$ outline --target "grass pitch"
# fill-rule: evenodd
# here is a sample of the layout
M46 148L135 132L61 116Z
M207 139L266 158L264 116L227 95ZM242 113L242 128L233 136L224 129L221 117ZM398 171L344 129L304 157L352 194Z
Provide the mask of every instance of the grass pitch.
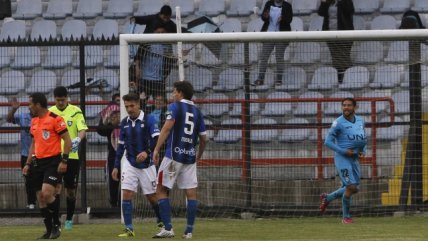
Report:
M216 241L253 241L269 240L273 241L286 240L413 240L427 240L428 234L428 217L403 217L399 218L387 217L358 217L354 219L355 223L351 225L342 225L340 218L331 217L315 218L303 217L305 218L273 219L239 220L235 219L197 219L194 232L193 240ZM119 224L89 224L75 225L71 231L63 231L59 240L106 241L115 240L151 240L152 235L158 230L153 222L143 221L134 224L136 234L136 238L118 238L117 235L122 231L123 226ZM34 240L43 233L44 229L41 224L29 226L0 226L0 240ZM184 219L175 219L173 222L176 235L174 239L181 240L181 236L185 223Z

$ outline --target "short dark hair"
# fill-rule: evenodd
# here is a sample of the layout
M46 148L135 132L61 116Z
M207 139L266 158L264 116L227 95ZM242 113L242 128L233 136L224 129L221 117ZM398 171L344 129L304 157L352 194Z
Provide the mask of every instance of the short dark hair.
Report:
M193 91L194 93L193 87L191 83L187 81L177 81L176 83L175 81L173 86L178 92L182 92L183 94L184 99L191 100L193 96Z
M344 98L342 101L342 105L345 101L351 101L354 107L358 104L357 103L355 99L350 97L346 97L348 98Z
M160 14L168 16L171 16L172 14L172 10L170 6L168 5L163 5L160 10Z
M116 98L119 97L120 99L120 94L118 93L116 93L112 95L112 97L111 101L115 102Z
M140 98L138 94L134 93L130 93L126 95L125 95L122 97L123 101L135 101L139 103L140 103Z
M66 97L68 96L68 92L66 88L63 86L59 86L55 88L54 91L54 97Z
M34 92L36 93L32 93L29 97L31 98L31 102L34 104L41 104L39 105L43 108L47 108L48 105L46 96L45 95L45 94L38 92Z

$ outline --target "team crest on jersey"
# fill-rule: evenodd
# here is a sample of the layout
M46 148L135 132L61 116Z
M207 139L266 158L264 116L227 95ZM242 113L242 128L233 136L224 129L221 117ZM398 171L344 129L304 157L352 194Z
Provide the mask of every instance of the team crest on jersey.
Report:
M172 118L172 112L171 111L167 111L165 115L166 115L166 119L169 120L173 119Z
M50 136L50 132L46 130L43 130L42 135L43 139L48 140Z
M72 126L73 122L70 120L68 120L67 123L68 126Z

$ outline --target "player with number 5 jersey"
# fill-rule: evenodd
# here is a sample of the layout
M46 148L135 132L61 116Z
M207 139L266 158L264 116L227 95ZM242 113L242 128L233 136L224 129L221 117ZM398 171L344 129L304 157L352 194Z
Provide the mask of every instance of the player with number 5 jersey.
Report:
M193 96L193 86L187 81L174 82L173 97L174 101L168 108L166 115L166 120L163 126L153 153L155 164L159 164L159 154L161 146L167 141L165 154L158 172L157 196L160 210L160 214L165 227L157 234L152 238L163 238L174 237L174 233L171 222L171 208L168 196L169 191L173 186L176 181L179 189L184 189L187 197L187 225L182 237L186 239L192 238L193 226L195 221L197 208L196 191L198 184L197 180L196 165L197 160L201 159L207 141L206 130L202 113L200 111L191 100Z

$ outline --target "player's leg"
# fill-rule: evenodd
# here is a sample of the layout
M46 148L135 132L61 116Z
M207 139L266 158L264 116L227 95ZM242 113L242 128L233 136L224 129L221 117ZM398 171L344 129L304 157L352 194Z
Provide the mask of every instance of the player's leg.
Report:
M342 198L343 223L348 224L353 223L352 218L351 220L350 210L352 198L352 195L358 192L358 186L360 182L360 170L358 161L355 160L350 162L350 168L348 178L348 184L346 185L346 189Z
M198 184L197 177L197 169L196 164L189 164L183 165L183 167L178 175L177 180L177 186L181 189L185 189L187 200L187 208L186 213L187 225L182 237L186 239L192 238L193 229L196 217L197 209L197 188Z
M153 165L149 167L141 170L140 186L141 186L143 193L146 197L147 199L150 203L155 214L157 218L157 222L156 222L160 228L164 227L164 226L161 219L160 214L158 202L156 195L156 167Z
M72 221L75 210L76 202L76 195L80 166L80 160L76 159L69 159L67 169L67 171L64 176L64 185L66 197L67 208L66 219L64 225L64 229L69 230L71 230L73 225L73 221Z
M278 85L282 84L282 77L284 70L285 64L284 60L284 56L285 50L288 45L288 43L285 43L281 42L279 43L275 43L275 52L277 73L276 74L275 84Z
M49 238L51 239L55 239L59 237L61 233L60 232L60 227L53 225L52 219L53 213L57 213L59 208L58 203L55 198L56 190L56 186L60 180L60 176L57 171L57 168L60 161L59 156L57 157L49 158L49 159L37 162L41 165L40 163L44 162L46 166L45 171L43 177L43 183L41 191L41 207L41 211L45 219L45 225L50 226L51 232Z
M46 207L46 203L44 202L41 190L42 190L44 174L44 170L35 162L33 162L30 171L32 173L31 178L31 182L33 183L33 187L35 191L39 206L41 215L42 215L46 230L44 234L37 239L49 239L51 233L52 227L52 219L48 217L49 213L46 213L47 209Z
M260 54L261 58L259 61L259 72L258 77L255 83L253 84L258 85L263 85L264 83L265 75L269 58L274 48L274 43L263 43L262 51Z
M55 205L59 206L58 207L54 212L52 215L53 223L54 226L60 227L61 225L59 216L60 204L60 196L62 189L62 176L60 176L60 179L58 184L56 185L55 190L55 200L56 204Z
M119 194L120 196L119 190L119 186L120 182L112 179L112 172L114 168L114 159L108 159L108 164L107 162L108 168L107 166L108 173L107 173L109 180L108 182L109 186L109 201L111 206L114 207L118 207L120 203L120 199ZM120 170L119 168L119 173L121 173Z
M124 233L117 235L120 237L131 237L135 236L132 220L132 216L133 208L132 200L135 192L137 192L138 184L138 169L131 166L126 159L123 163L122 174L121 172L122 187L121 185L122 193L122 212L124 220L125 228Z
M322 215L325 211L330 202L336 199L342 198L343 195L345 191L346 187L343 183L343 180L342 182L342 186L336 190L330 193L322 193L320 196L320 204L319 208ZM342 161L341 159L336 157L335 160L335 164L336 170L339 176L341 175L340 171L343 167Z

